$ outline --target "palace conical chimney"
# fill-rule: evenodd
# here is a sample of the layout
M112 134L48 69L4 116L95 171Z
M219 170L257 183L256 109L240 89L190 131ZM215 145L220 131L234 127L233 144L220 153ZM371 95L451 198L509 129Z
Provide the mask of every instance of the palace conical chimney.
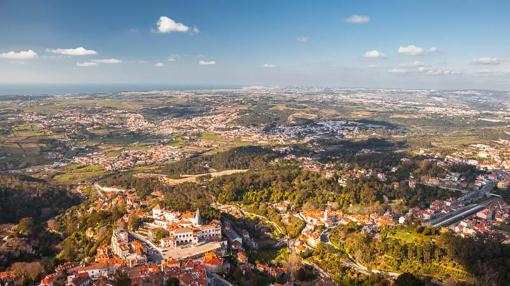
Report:
M195 221L194 219L195 225L202 225L202 220L200 214L199 208L197 208L195 216Z

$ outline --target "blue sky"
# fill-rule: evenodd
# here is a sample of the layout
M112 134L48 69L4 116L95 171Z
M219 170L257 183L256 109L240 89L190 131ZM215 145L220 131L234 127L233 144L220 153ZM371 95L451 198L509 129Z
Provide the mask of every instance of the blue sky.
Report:
M293 85L310 85L344 87L461 88L510 89L510 1L431 0L427 1L289 1L51 1L1 0L0 5L0 84L46 83L77 84L151 84L225 84L282 86Z

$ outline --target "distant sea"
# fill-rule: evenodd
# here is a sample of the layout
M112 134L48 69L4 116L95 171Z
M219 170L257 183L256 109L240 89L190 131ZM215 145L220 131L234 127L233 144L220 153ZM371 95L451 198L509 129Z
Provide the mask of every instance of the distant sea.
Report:
M125 91L142 91L165 90L200 90L213 89L234 88L238 88L241 86L231 85L179 85L157 84L75 84L9 84L0 84L0 96L11 95L54 95L77 94L100 93L113 93Z

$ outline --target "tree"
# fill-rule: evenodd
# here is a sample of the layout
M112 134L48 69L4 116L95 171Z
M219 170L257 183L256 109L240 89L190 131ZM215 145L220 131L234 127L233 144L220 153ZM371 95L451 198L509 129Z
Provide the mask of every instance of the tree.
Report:
M141 225L141 221L139 217L135 214L132 214L129 218L128 225L129 229L133 230L137 230L140 226Z
M164 230L166 229L160 228L158 229L157 229L155 234L154 237L154 241L159 241L164 237L169 235L168 231Z
M396 279L394 286L423 286L425 285L423 281L413 275L414 274L408 273L407 272L402 274Z

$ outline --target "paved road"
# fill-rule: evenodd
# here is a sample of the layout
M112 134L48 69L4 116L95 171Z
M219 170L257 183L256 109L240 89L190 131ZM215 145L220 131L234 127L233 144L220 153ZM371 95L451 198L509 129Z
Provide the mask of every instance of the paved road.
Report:
M264 222L268 223L275 227L276 231L282 235L284 235L284 232L282 228L277 224L267 218L267 217L259 215L258 214L247 211L241 208L240 209L241 213L246 214L248 214L259 218L263 220L264 220Z
M322 232L320 236L320 238L321 242L325 243L329 243L329 236L331 232L334 229L330 228L328 228Z

